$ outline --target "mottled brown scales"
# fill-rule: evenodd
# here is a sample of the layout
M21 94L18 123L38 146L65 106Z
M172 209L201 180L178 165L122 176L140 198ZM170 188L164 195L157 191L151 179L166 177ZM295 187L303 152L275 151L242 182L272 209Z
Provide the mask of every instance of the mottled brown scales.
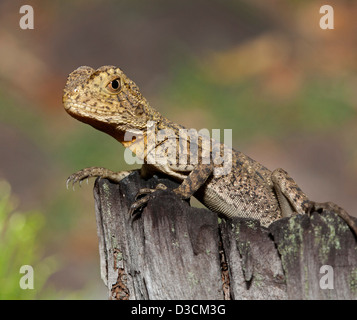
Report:
M208 147L202 142L202 138L196 133L182 133L184 127L173 122L164 117L150 105L140 92L136 84L125 75L121 69L113 66L103 66L96 70L85 66L77 69L69 75L64 91L63 100L65 109L71 116L112 136L145 162L140 170L142 177L157 172L161 172L180 182L180 186L173 191L182 199L194 196L210 209L226 217L244 217L258 219L264 227L278 219L296 214L302 214L315 210L324 210L335 209L349 224L357 234L357 228L353 221L343 209L331 203L321 204L310 201L285 170L277 169L272 172L259 163L238 151L231 150L231 162L226 158L219 166L214 150L224 150L224 145L211 139ZM102 177L118 182L131 172L114 172L105 168L91 167L82 170L70 176L67 181L74 183L89 177ZM145 204L150 198L150 194L166 187L160 184L153 190L149 189L141 190L138 194L144 196L131 205L131 213ZM150 122L156 135L163 130L171 130L175 138L168 136L150 145L147 130ZM215 170L229 164L230 172L216 176ZM197 150L199 160L194 164L195 154L190 151ZM179 162L180 156L186 156L188 163ZM170 145L176 153L169 157ZM153 163L149 161L154 156L157 161ZM131 139L125 138L128 133ZM186 142L187 149L183 148Z

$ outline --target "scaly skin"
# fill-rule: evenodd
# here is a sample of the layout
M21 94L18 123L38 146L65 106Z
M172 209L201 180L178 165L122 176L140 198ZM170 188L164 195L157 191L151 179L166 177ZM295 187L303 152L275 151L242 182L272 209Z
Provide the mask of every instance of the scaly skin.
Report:
M339 213L357 233L357 227L345 211L333 204L320 204L311 202L290 176L283 169L277 169L272 172L259 163L240 152L229 148L231 158L224 158L230 170L223 174L214 174L221 166L216 164L217 154L213 152L215 147L222 151L225 145L211 139L208 145L203 143L196 133L189 134L181 132L186 128L165 118L149 104L140 92L136 84L125 75L121 69L113 66L104 66L96 70L89 67L80 67L69 75L64 91L63 100L65 109L72 117L112 136L145 162L141 170L142 177L159 171L182 183L174 191L180 198L187 199L193 195L211 210L229 218L236 217L245 217L258 219L263 226L267 226L275 220L296 214L304 214L316 209L341 209ZM77 182L89 177L103 177L118 182L131 172L113 172L105 168L91 167L82 170L70 176L67 182ZM153 190L143 189L138 193L145 196L133 203L131 213L145 204L155 190L166 189L162 184ZM155 136L163 130L171 130L163 140L157 139L152 143L147 124ZM191 160L193 156L191 149L197 150L199 157L197 163L190 161L184 163L179 159L182 154L187 155L187 159ZM169 159L169 162L151 161L153 156ZM177 149L179 141L187 143L187 148ZM172 145L175 154L170 154L168 150Z

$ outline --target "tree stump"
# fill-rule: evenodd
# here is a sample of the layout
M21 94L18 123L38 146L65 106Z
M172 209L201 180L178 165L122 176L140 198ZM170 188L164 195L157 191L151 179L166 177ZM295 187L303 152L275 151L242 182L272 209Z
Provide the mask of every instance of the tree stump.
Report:
M283 299L357 299L357 245L356 238L342 219L332 212L320 215L316 212L310 216L296 216L279 220L267 228L261 227L258 221L252 219L236 218L231 220L219 219L217 214L206 209L190 207L189 202L180 200L171 191L157 191L143 210L139 218L131 222L127 211L140 188L153 188L159 183L163 183L173 189L178 185L171 180L159 178L155 176L148 180L141 179L138 172L134 172L117 184L105 179L97 179L94 188L95 206L99 244L101 277L108 289L108 298L116 300L155 300L160 299L194 300Z

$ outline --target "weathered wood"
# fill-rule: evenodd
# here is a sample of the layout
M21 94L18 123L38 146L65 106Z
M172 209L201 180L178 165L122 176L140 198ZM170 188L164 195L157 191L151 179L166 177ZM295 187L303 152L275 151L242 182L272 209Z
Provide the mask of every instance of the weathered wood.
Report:
M116 299L248 299L357 299L357 240L344 222L332 212L325 215L299 216L280 220L272 224L269 229L261 227L258 221L250 219L219 220L216 214L206 209L192 208L187 202L179 200L171 191L160 191L155 194L143 211L141 217L131 224L128 214L128 209L140 188L154 188L159 181L172 188L178 185L170 180L154 178L144 181L136 171L116 185L105 179L97 180L94 190L100 258L101 276L108 289L109 298ZM326 274L320 273L320 268L324 265L332 266L334 272L333 289L321 289L320 280Z
M301 215L286 219L282 219L271 225L270 229L280 254L286 280L288 296L295 299L357 299L357 244L356 237L349 228L347 224L336 214L332 212L328 212L323 214L314 213L311 217ZM327 270L330 270L329 275L333 277L330 282L334 288L328 288L322 289L326 283Z
M223 299L221 280L220 261L218 247L218 227L217 216L213 213L204 209L191 208L186 202L180 201L171 192L161 191L151 200L140 218L134 221L131 226L128 214L128 208L139 188L154 187L159 181L155 178L145 181L141 180L137 174L133 174L129 179L125 179L119 184L113 184L106 180L102 180L96 183L95 194L102 277L109 290L109 296L114 299ZM165 180L165 184L173 184Z
M279 255L271 238L267 229L260 227L259 221L248 219L242 219L236 218L230 221L223 221L220 226L223 243L224 253L229 265L231 299L287 299L286 285L283 271Z

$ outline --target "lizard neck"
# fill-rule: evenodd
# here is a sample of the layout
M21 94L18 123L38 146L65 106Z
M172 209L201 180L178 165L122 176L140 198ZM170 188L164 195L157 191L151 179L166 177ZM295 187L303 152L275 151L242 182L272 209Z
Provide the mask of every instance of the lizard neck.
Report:
M185 129L185 127L174 122L166 118L161 116L161 117L156 123L156 133L161 130L171 130L178 136L180 128L181 129Z
M144 160L147 158L148 153L153 152L154 149L163 142L158 137L158 133L163 130L167 130L167 134L179 136L179 130L184 128L184 127L175 123L164 117L158 112L153 112L150 117L145 128L139 129L129 129L125 131L118 129L113 137L120 142L124 147L129 149L141 159Z

